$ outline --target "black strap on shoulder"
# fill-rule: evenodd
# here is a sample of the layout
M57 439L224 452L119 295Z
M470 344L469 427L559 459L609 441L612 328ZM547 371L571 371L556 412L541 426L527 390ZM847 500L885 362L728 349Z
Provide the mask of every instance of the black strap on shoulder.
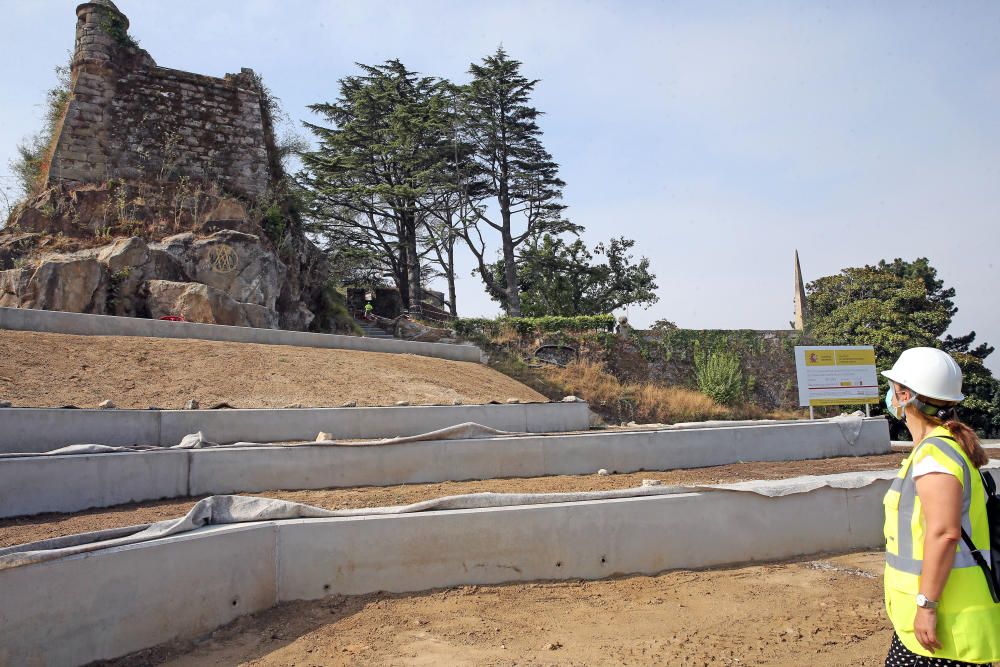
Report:
M971 538L963 527L962 532L962 538L971 553L974 560L984 572L992 598L995 603L1000 603L1000 569L997 565L998 559L994 556L992 569L983 556L977 549ZM990 474L979 470L989 500L987 504L988 520L992 524L989 505L997 501L997 489L995 481ZM989 525L991 536L990 541L992 547L995 540L991 533L996 527Z
M962 536L963 540L969 549L972 556L975 561L983 571L985 576L990 593L994 603L1000 603L1000 593L997 589L998 587L989 564L988 564L983 556L977 549L971 538L963 527L962 529Z

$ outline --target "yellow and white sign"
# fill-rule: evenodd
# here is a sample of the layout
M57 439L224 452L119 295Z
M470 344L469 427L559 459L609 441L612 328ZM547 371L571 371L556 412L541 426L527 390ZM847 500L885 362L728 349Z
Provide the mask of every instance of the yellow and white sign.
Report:
M795 346L795 356L800 406L807 407L830 405L877 404L880 400L876 373L874 347L868 346Z

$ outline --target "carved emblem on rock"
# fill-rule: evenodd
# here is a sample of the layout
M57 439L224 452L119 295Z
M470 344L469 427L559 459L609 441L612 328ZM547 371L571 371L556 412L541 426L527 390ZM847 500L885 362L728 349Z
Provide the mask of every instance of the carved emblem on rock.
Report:
M213 272L225 274L234 271L238 263L238 257L236 252L231 246L220 244L211 248L209 255L210 264Z

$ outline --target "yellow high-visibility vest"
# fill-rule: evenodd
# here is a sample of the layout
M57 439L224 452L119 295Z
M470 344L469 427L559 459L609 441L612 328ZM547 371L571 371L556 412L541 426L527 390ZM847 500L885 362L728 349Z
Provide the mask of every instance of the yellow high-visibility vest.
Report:
M984 557L990 562L990 542L983 483L979 473L961 447L945 427L937 427L911 451L884 499L885 515L884 531L886 539L885 598L888 615L902 643L912 652L920 655L976 663L1000 662L1000 604L993 603L984 573L976 563L963 540L957 544L954 564L940 598L937 613L937 637L942 647L932 654L920 645L914 634L914 619L917 609L915 597L919 593L926 525L912 474L912 465L928 456L954 474L961 483L963 491L962 525Z

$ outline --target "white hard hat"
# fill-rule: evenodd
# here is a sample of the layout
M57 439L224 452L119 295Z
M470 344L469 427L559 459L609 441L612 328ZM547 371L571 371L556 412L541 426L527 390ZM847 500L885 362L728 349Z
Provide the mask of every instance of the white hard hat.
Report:
M959 402L963 400L962 388L963 374L957 362L947 353L938 349L926 347L909 348L903 352L890 370L881 372L883 376L896 383L912 390L919 395L932 399L949 402Z

